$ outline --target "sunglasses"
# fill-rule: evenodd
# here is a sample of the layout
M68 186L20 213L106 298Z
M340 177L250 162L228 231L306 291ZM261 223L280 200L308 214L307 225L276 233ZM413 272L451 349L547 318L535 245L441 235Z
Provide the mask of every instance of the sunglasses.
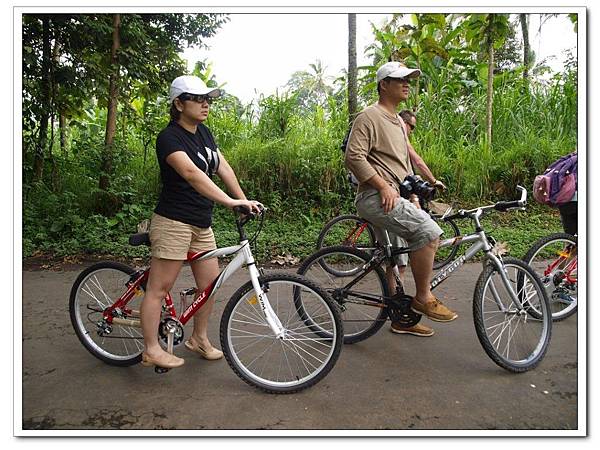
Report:
M209 104L213 103L214 98L210 97L207 95L198 95L186 93L182 94L178 97L181 101L192 101L197 103L201 103L206 102Z
M416 125L414 125L407 121L406 124L408 126L409 126L411 131L415 131L414 130L416 127Z

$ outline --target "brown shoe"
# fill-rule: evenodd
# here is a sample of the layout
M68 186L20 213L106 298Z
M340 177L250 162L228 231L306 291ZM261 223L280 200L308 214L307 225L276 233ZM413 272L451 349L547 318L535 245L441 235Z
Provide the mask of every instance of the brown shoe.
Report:
M405 327L398 323L392 322L391 327L391 332L399 334L409 334L422 337L430 337L435 333L433 329L424 325L419 324L409 327Z
M415 300L414 298L411 304L411 308L414 312L425 315L432 320L440 322L448 322L456 319L458 316L457 314L449 309L441 303L438 299L434 297L434 300L429 301L425 305Z
M142 353L142 359L141 364L147 367L156 366L168 369L176 368L182 366L185 360L176 356L165 352L165 356L163 358L159 359L152 358L145 353Z
M208 349L204 348L190 339L184 342L185 347L189 350L197 353L201 355L204 359L211 360L217 360L223 358L223 353L212 346Z

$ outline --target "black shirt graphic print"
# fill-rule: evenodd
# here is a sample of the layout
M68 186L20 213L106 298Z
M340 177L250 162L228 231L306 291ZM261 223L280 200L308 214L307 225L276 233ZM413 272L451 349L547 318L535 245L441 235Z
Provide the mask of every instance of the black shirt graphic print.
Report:
M196 166L211 178L218 169L219 163L218 149L210 130L203 124L198 125L196 133L191 133L172 120L159 134L156 141L156 149L162 184L162 188L157 206L154 212L167 218L203 228L211 227L212 221L212 211L214 202L199 193L167 163L166 158L171 154L178 151L184 151Z

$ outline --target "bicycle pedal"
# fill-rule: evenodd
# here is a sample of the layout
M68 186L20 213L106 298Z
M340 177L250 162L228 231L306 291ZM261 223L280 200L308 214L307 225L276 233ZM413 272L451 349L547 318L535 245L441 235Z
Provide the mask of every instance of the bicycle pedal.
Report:
M162 367L156 366L155 365L154 371L158 374L162 374L166 373L171 369Z

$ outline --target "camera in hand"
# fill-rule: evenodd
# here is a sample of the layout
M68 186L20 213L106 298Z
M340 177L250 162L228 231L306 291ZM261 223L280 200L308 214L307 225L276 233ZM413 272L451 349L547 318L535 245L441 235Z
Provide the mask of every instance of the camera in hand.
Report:
M417 195L421 199L428 201L433 199L435 195L435 187L429 183L423 180L419 176L413 175L407 175L403 181L400 185L400 193L403 198L409 199L412 194Z

